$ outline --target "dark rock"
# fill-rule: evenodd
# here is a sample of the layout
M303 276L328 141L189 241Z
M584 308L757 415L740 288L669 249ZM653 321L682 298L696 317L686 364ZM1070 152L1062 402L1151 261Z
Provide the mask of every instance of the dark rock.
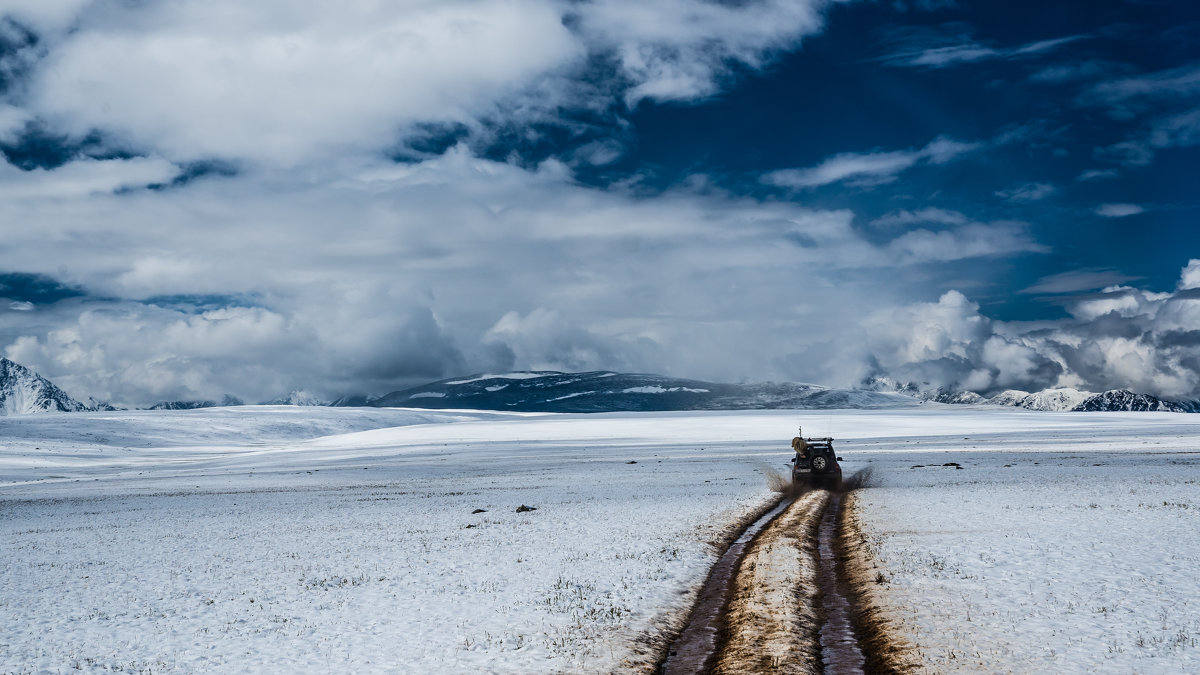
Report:
M537 507L532 507L524 505L520 505L516 510L517 513L521 513L526 512L537 510Z

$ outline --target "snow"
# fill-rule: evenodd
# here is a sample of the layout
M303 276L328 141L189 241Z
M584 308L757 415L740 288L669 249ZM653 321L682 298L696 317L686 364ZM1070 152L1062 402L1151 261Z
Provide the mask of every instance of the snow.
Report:
M421 392L410 395L408 399L429 398L444 398L446 393L438 392Z
M1019 405L1032 410L1059 411L1071 410L1080 405L1094 394L1090 392L1084 392L1070 388L1060 388L1040 391L1027 396Z
M640 386L625 389L620 393L638 393L653 394L673 392L707 393L711 390L705 389L701 389L682 387L676 387L666 388L659 386Z
M1095 394L1090 392L1085 392L1070 388L1058 388L1045 390L1033 393L1017 390L1006 390L983 402L994 405L1007 406L1017 406L1032 410L1049 411L1066 411L1074 409Z
M911 410L682 412L585 415L277 406L65 414L0 419L0 671L116 670L290 672L626 672L647 665L643 644L685 613L717 552L710 542L770 498L760 466L787 467L788 442L800 424L808 435L834 436L848 472L874 466L880 486L860 492L866 524L889 582L884 585L906 630L940 672L972 667L967 655L997 671L1196 672L1199 536L1192 525L1200 504L1199 416L1163 413L1056 413L927 405Z
M163 412L86 413L5 420L0 432L7 439L0 460L0 591L0 671L151 669L155 671L580 672L619 670L638 659L639 637L684 611L713 559L722 531L770 498L757 465L776 451L721 431L719 444L693 418L573 416L264 406ZM731 418L716 424L727 432L741 425Z
M328 405L328 402L322 399L315 394L305 390L296 390L291 392L287 395L269 403L268 405L284 405L307 406L323 406Z
M513 380L534 379L548 376L562 374L554 371L544 371L538 372L526 371L524 372L514 372L503 374L483 374L472 378L441 383L445 385L458 385L493 379L504 379Z
M1109 415L1093 420L1087 436L1070 429L1018 430L1004 437L965 428L960 440L913 439L914 450L894 458L879 456L874 463L880 486L859 492L861 511L884 582L879 590L907 641L923 654L926 672L1118 672L1163 673L1200 672L1200 588L1195 575L1200 566L1200 430L1192 415Z

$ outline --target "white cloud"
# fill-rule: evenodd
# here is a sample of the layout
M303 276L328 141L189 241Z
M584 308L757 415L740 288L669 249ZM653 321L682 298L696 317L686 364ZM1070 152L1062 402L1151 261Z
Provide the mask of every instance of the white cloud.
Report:
M35 116L78 138L98 130L123 143L179 161L216 158L295 166L349 153L373 153L395 146L423 124L462 124L480 134L487 125L520 128L537 121L556 121L562 109L606 110L616 100L633 107L641 100L692 100L715 94L735 63L758 69L821 28L828 0L756 0L735 4L682 0L648 3L631 0L417 0L405 3L288 1L183 0L167 3L94 2L7 2L0 11L36 29L41 57L31 61L32 75L23 83L20 109L0 111L0 134Z
M1042 200L1056 193L1057 189L1055 186L1047 183L1030 182L1015 186L1004 190L1000 190L995 193L998 197L1009 201L1018 202L1030 202Z
M1140 99L1149 98L1186 96L1200 93L1200 67L1190 65L1150 73L1112 79L1093 86L1084 96L1084 102L1110 105L1114 112L1123 118L1127 110L1123 106Z
M331 152L367 151L394 143L404 126L423 121L468 120L540 76L583 59L583 49L562 23L560 7L550 1L468 2L461 0L384 5L363 0L349 4L210 1L190 1L149 4L101 3L86 14L81 26L55 43L30 84L30 108L77 136L99 128L175 159L224 157L292 164Z
M858 313L920 290L920 283L879 293L871 279L903 277L902 265L977 256L1034 244L1005 223L961 227L950 240L922 247L903 235L892 241L872 242L854 227L853 212L812 210L792 203L739 198L707 190L680 188L649 199L619 187L603 190L578 185L568 169L554 161L532 169L477 158L462 146L414 165L377 162L337 166L331 173L262 171L198 180L160 191L101 192L78 190L0 201L0 221L39 223L8 235L0 252L0 268L44 274L87 292L86 297L0 315L0 345L81 397L122 397L119 402L144 405L160 398L237 396L262 401L299 387L330 397L360 388L374 394L429 379L496 367L617 366L697 377L803 379L842 377L830 363L777 360L855 329ZM833 319L835 331L797 332L796 322ZM199 295L199 309L168 296ZM730 360L753 344L754 354Z
M924 223L929 223L945 225L966 225L969 221L968 217L959 212L932 207L929 207L915 211L901 209L885 215L871 222L872 225L879 227L900 227Z
M1051 52L1064 45L1088 38L1084 35L1077 35L1032 42L1020 45L997 47L979 42L960 32L952 32L961 29L960 24L948 24L942 29L905 29L896 32L892 39L897 45L893 52L880 59L887 65L895 67L940 68L992 60L1006 60L1031 58Z
M29 121L31 117L30 113L20 108L4 103L0 103L0 141L10 142L16 139Z
M965 143L938 136L924 148L916 150L863 153L848 153L836 155L811 168L778 170L765 174L761 179L763 183L782 187L799 188L815 187L853 179L867 185L885 183L895 180L900 173L921 163L944 164L981 146L976 143Z
M1120 203L1107 203L1101 205L1095 209L1095 214L1108 218L1120 218L1140 214L1144 212L1144 208L1136 204Z
M1079 182L1083 182L1095 180L1103 180L1115 178L1119 176L1119 171L1112 169L1104 170L1089 170L1082 173L1075 179Z
M985 339L990 331L988 320L978 313L979 307L957 291L949 291L941 296L937 303L920 303L877 311L865 318L862 324L870 336L872 354L885 369L890 371L915 362L935 360L950 356L965 358L967 346Z
M610 51L616 54L622 74L631 84L625 95L626 104L633 106L643 99L662 100L687 100L711 95L717 91L717 79L727 71L727 61L737 61L756 68L765 64L774 53L794 47L802 37L818 32L822 26L822 12L830 3L824 0L753 0L743 3L731 4L694 0L660 0L654 3L635 0L598 0L579 4L577 8L582 36L600 52Z
M149 185L168 183L179 174L179 168L167 161L159 158L133 158L104 160L86 159L77 160L52 170L38 169L22 171L0 160L0 198L11 200L40 200L50 198L77 197L114 192L123 188L140 188Z
M1020 291L1025 294L1061 294L1092 290L1124 283L1136 279L1115 270L1093 269L1073 270L1043 277L1034 284Z
M951 230L933 231L921 229L906 232L890 242L887 247L889 257L902 264L957 260L965 258L995 256L1023 252L1044 252L1048 250L1030 237L1024 224L1001 221L989 224L973 223Z
M10 16L39 32L56 32L66 30L81 10L94 0L1 0L0 5L0 16Z
M1181 279L1178 287L1180 290L1200 288L1200 259L1191 259L1181 274Z
M915 303L873 312L862 325L871 335L864 358L849 347L841 356L848 359L866 359L876 365L874 374L885 373L895 378L987 393L1006 388L1030 390L1067 386L1095 392L1119 387L1171 398L1193 399L1200 396L1200 298L1190 290L1200 287L1200 261L1191 260L1182 272L1177 291L1157 293L1124 286L1112 286L1068 304L1072 318L1026 325L992 321L979 312L979 307L957 291L946 292L937 303Z

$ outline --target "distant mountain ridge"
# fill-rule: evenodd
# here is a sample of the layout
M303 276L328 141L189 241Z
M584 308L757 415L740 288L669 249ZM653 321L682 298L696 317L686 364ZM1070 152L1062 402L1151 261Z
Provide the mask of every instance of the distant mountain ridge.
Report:
M0 415L19 415L44 412L75 412L89 410L88 406L72 398L51 382L25 367L6 358L0 357Z
M577 413L635 411L859 408L864 409L904 408L931 402L960 405L992 405L1047 411L1131 411L1200 412L1200 401L1175 401L1119 389L1097 393L1061 388L1032 392L1007 390L986 398L976 393L891 380L885 377L867 378L858 389L840 389L801 383L724 384L647 374L633 374L604 371L569 373L554 371L521 371L504 374L479 374L438 381L376 397L357 395L326 402L306 391L296 390L265 405L403 407L433 409L462 408L466 409ZM111 405L90 399L90 405L77 401L47 379L7 358L0 357L0 415L115 410ZM240 399L228 394L221 401L201 400L166 401L150 406L149 410L184 410L245 404Z
M188 410L215 407L242 406L245 403L240 399L227 393L220 402L209 400L189 400L167 401L157 403L145 409L148 410Z
M790 383L722 384L647 374L628 374L605 371L566 373L555 371L523 371L504 374L481 374L444 380L387 394L367 404L374 407L459 408L532 412L561 412L578 413L632 411L709 410L732 410L782 408L828 409L833 408L895 408L919 405L913 398L894 393L827 388L819 385Z
M294 390L285 396L265 402L263 405L282 405L305 406L333 406L333 402L326 401L320 398L316 395L306 390Z
M1054 388L1031 393L1019 390L1006 390L987 398L974 392L949 390L941 387L922 387L910 382L897 382L885 377L872 377L864 381L863 388L877 391L891 391L911 396L923 400L954 404L992 405L1010 407L1019 407L1031 410L1085 412L1112 411L1143 412L1148 411L1200 413L1200 401L1181 401L1164 399L1148 394L1140 394L1125 390L1113 390L1097 393L1082 391L1070 388Z

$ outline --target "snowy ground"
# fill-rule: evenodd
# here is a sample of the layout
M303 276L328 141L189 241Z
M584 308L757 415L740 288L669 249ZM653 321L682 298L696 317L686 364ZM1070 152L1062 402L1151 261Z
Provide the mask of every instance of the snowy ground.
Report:
M638 413L587 416L277 407L0 417L0 672L132 671L619 672L644 661L643 637L680 618L716 554L709 542L770 497L759 467L764 460L783 468L796 423L808 434L838 436L848 470L873 465L883 487L863 492L867 516L908 628L931 659L954 665L947 652L969 644L991 656L997 671L1068 670L1095 662L1139 672L1193 671L1198 649L1176 635L1196 636L1198 534L1186 526L1196 517L1200 416L1161 414L1064 414L933 406L901 411ZM1054 473L1056 486L1029 476L1034 460ZM927 466L957 460L965 469Z
M715 554L710 541L770 497L756 463L778 452L794 421L783 415L766 417L767 429L732 416L551 416L281 408L0 417L0 548L0 672L99 670L311 672L534 672L619 670L636 659L640 638L684 610ZM312 438L375 426L392 428Z
M880 487L859 492L862 517L885 576L881 594L900 621L905 638L919 649L928 673L971 672L1016 673L1200 673L1200 420L1188 414L1049 414L1013 420L1015 433L999 435L961 425L961 437L908 438L923 451L873 458ZM1043 428L1030 422L1062 416L1091 421L1091 431Z

